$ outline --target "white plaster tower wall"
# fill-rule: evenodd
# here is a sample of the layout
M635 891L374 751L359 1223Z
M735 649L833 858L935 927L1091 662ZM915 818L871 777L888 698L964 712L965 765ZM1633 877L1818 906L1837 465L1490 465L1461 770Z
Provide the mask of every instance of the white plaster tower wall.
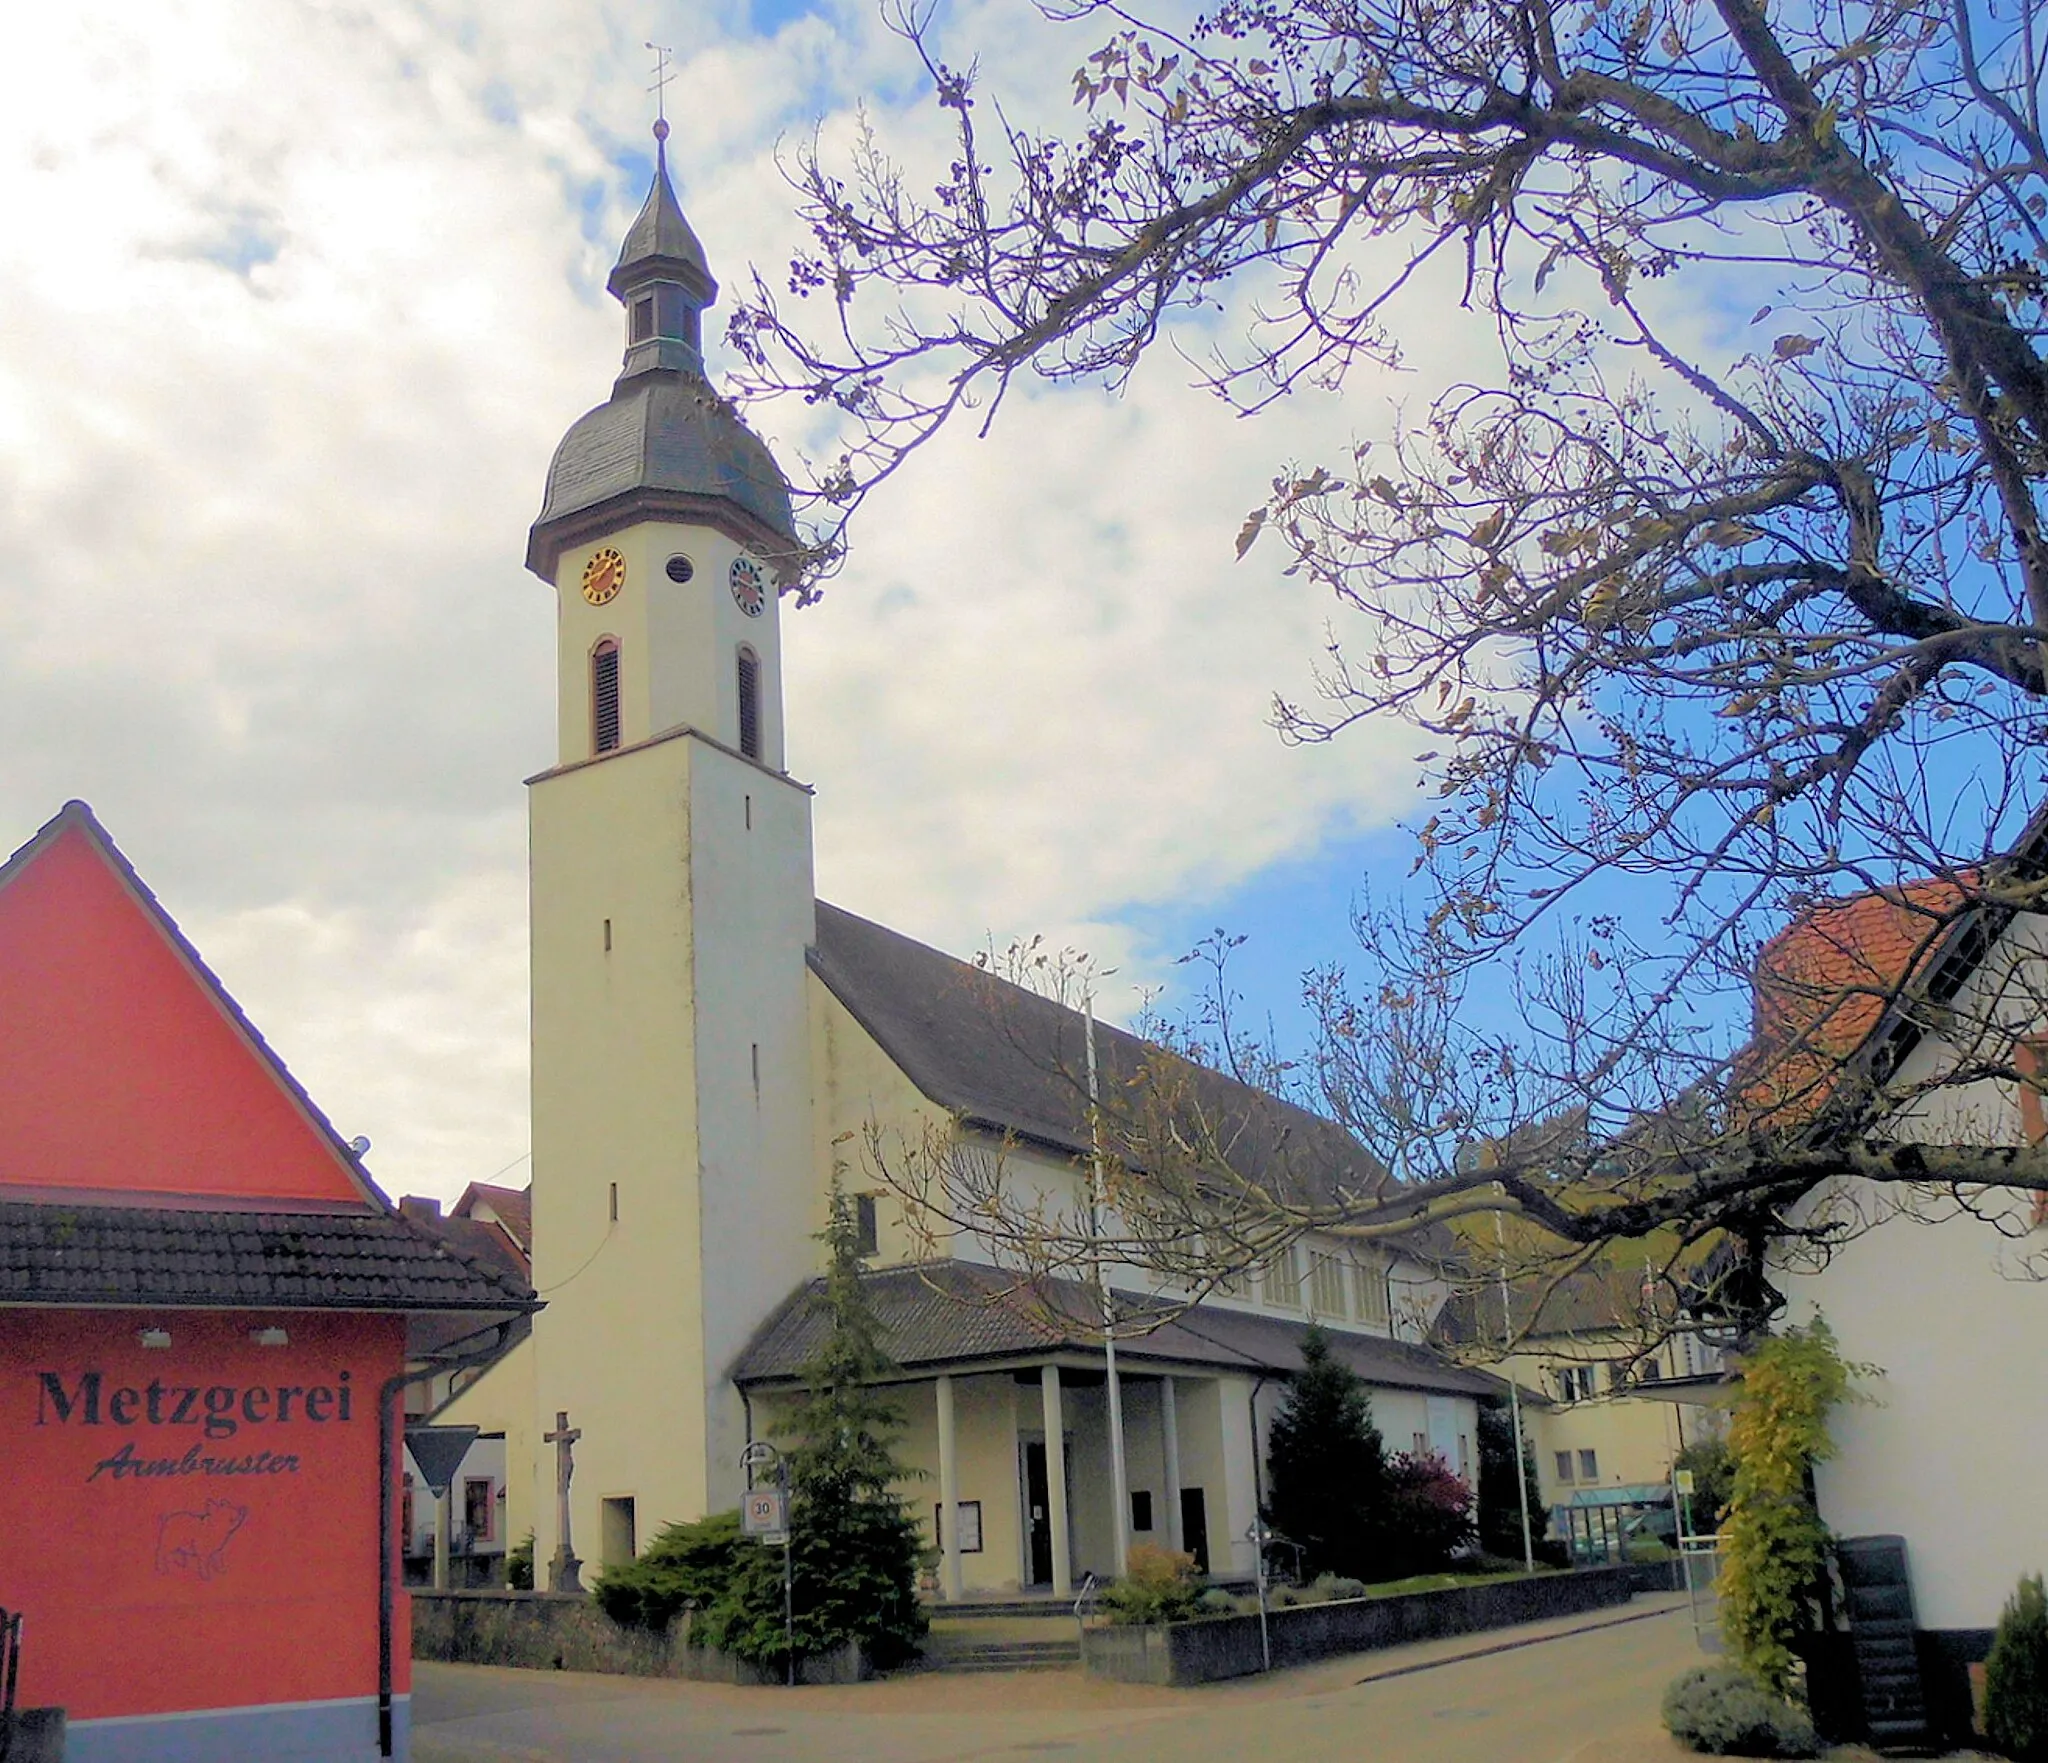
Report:
M809 790L784 776L777 568L794 550L787 490L770 456L703 379L697 335L717 288L658 158L655 181L608 284L629 313L625 366L608 400L573 424L554 460L527 564L557 589L560 763L532 783L534 1276L547 1305L534 1326L536 1401L544 1422L563 1409L579 1432L571 1513L577 1554L593 1561L630 1500L636 1542L737 1500L744 1414L726 1373L750 1334L816 1263L806 950L815 936ZM618 645L616 729L595 712L592 656L602 642ZM535 1551L543 1565L558 1543L544 1452ZM744 647L758 699L744 739L739 662Z

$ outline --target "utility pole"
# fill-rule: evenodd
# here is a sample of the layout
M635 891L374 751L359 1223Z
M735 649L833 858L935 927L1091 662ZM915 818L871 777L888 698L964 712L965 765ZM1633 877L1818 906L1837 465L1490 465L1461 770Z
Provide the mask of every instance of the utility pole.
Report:
M1099 1086L1092 990L1083 993L1086 1034L1086 1067L1090 1115L1092 1162L1090 1198L1090 1225L1103 1328L1114 1509L1113 1566L1119 1579L1127 1570L1129 1504L1121 1394L1116 1352L1115 1313L1101 1245L1102 1215L1106 1205L1104 1161L1101 1142Z
M1508 1377L1514 1438L1514 1470L1519 1502L1526 1571L1534 1574L1533 1537L1528 1499L1526 1463L1518 1380L1510 1373ZM1502 1214L1497 1210L1494 1216L1499 1257L1498 1274L1503 1317L1503 1350L1505 1355L1513 1337L1513 1329Z

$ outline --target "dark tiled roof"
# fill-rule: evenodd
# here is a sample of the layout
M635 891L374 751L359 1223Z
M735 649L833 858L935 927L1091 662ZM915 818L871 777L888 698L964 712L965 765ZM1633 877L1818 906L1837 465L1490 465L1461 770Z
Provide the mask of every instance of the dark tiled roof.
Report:
M825 985L926 1097L978 1124L1078 1155L1090 1149L1084 1087L1085 1031L1083 1014L821 900L811 964ZM1143 1094L1142 1072L1162 1069L1202 1126L1191 1136L1222 1147L1232 1170L1312 1204L1384 1191L1389 1179L1352 1136L1334 1122L1212 1070L1167 1060L1158 1048L1118 1028L1097 1024L1098 1057L1111 1118L1119 1089ZM1404 1249L1447 1251L1448 1238L1432 1230L1403 1243Z
M0 1201L0 1304L244 1307L293 1309L521 1311L538 1307L526 1282L460 1255L403 1217L387 1212L267 1212Z
M945 1261L863 1274L863 1286L877 1318L882 1349L904 1370L1102 1351L1090 1323L1095 1301L1091 1289L1072 1281L1046 1280L1024 1287L1009 1273L968 1263ZM1137 1370L1173 1365L1288 1373L1298 1369L1306 1323L1198 1305L1179 1311L1160 1305L1158 1327L1119 1342L1119 1356ZM1328 1333L1337 1357L1373 1385L1433 1392L1492 1395L1506 1388L1497 1379L1449 1363L1425 1347L1333 1329ZM823 1280L799 1287L763 1325L733 1368L732 1379L743 1386L791 1379L814 1358L829 1327L821 1301ZM1146 1301L1119 1296L1126 1314Z

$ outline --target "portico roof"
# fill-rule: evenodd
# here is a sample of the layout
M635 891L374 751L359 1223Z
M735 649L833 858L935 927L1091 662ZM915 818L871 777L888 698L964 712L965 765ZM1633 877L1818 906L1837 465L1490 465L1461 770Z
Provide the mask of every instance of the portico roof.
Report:
M864 1273L861 1282L879 1325L879 1345L905 1373L928 1375L945 1370L1103 1355L1092 1287L1061 1278L1028 1282L1014 1272L965 1262L937 1261ZM1117 1307L1129 1325L1156 1317L1156 1327L1119 1338L1119 1362L1135 1372L1156 1375L1171 1368L1287 1375L1299 1369L1307 1322L1246 1313L1207 1303L1181 1307L1120 1292ZM1334 1356L1371 1385L1430 1393L1493 1396L1507 1387L1487 1374L1455 1365L1425 1347L1339 1328L1326 1329ZM733 1366L732 1381L747 1389L795 1383L823 1345L829 1325L823 1302L823 1279L799 1286L765 1322Z

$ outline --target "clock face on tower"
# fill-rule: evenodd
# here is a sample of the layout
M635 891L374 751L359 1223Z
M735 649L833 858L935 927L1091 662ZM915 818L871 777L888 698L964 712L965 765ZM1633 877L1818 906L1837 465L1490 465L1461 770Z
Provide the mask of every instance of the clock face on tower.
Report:
M765 574L761 566L749 557L743 555L734 559L729 572L731 592L737 605L748 617L759 617L765 608L767 593Z
M604 605L616 597L626 579L626 561L617 549L606 547L596 552L585 566L581 580L581 591L586 601L594 606Z

